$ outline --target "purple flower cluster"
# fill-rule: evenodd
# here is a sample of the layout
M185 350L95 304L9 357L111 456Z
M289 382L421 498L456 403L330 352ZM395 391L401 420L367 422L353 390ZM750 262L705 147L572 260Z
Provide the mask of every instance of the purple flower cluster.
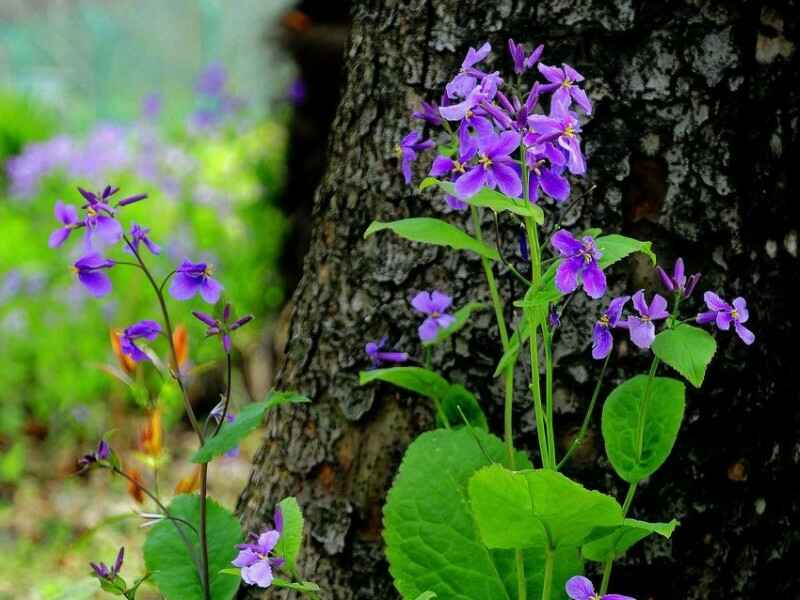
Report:
M232 313L230 304L226 303L223 309L222 319L217 319L210 315L199 311L191 311L196 318L204 323L208 328L206 332L206 337L219 336L225 352L230 353L232 346L231 333L249 322L253 319L253 315L247 315L231 322Z
M510 197L522 197L524 191L522 160L527 170L527 197L537 203L541 192L559 203L565 201L570 194L570 185L563 172L568 171L574 175L585 175L586 161L581 148L581 125L574 106L590 116L594 107L580 84L585 78L570 65L550 66L540 63L544 48L540 45L529 53L522 44L509 40L508 49L515 73L520 76L535 68L545 80L534 82L526 92L516 94L514 86L508 86L498 72L485 69L483 65L492 51L489 43L469 49L457 74L446 84L444 93L439 103L424 101L411 117L435 127L443 127L447 138L441 147L449 147L451 151L435 158L430 174L435 177L446 177L455 183L456 196L448 195L445 200L452 209L464 210L467 200L484 188L495 189ZM410 132L396 148L406 183L411 182L411 165L419 153L436 145L433 139L424 140L419 132ZM544 101L549 96L549 107Z
M137 194L113 201L119 189L108 185L98 194L79 187L79 191L85 202L79 207L84 211L81 217L76 206L63 204L59 199L55 206L55 216L61 225L50 235L48 243L51 248L62 246L74 230L85 228L84 245L84 254L74 262L72 270L89 293L96 297L106 296L112 289L111 280L106 271L114 267L117 262L102 255L98 250L124 241L123 250L141 260L140 246L144 246L154 255L160 254L160 248L149 236L149 229L133 223L130 230L130 236L125 235L123 227L117 219L118 210L147 198L147 194ZM212 278L213 266L204 262L195 263L187 259L175 269L169 292L177 300L188 300L198 294L209 304L217 303L224 287L216 280ZM128 354L137 360L145 360L133 342L135 338L148 336L134 335L140 328L135 328L133 336L129 338Z
M239 554L231 563L241 569L240 573L243 581L249 585L255 585L261 588L267 588L273 583L273 570L281 567L286 561L282 558L269 556L275 548L283 531L283 518L279 507L274 514L275 530L269 530L257 536L250 534L251 542L238 545Z
M124 547L121 547L119 550L114 562L110 567L101 562L100 563L89 562L92 569L93 575L100 579L112 581L116 578L122 568L124 556Z

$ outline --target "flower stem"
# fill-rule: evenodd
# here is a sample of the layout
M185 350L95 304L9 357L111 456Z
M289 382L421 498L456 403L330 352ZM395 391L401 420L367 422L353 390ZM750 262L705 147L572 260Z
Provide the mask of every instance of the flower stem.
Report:
M572 455L582 443L592 417L594 409L604 377L611 354L609 353L605 359L591 398L589 406L580 429L567 452L557 465L556 469L560 470Z
M524 567L524 557L521 549L516 549L515 552L518 595L518 600L527 600L527 584Z
M551 596L553 576L555 551L548 546L545 551L546 552L545 556L544 575L542 594L542 600L550 600Z
M209 571L208 567L209 563L207 532L207 491L208 469L208 463L201 464L201 482L200 505L200 537L202 561L201 580L204 596L204 600L211 600L209 576Z

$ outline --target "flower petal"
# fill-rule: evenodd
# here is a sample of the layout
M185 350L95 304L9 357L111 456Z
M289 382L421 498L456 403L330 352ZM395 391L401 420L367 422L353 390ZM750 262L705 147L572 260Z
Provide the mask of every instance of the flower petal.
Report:
M439 328L438 324L436 320L432 318L428 318L423 321L423 323L419 326L418 331L420 338L423 342L433 340L436 336L438 332Z
M111 281L106 273L95 271L82 271L77 274L80 281L89 292L91 294L96 297L101 297L109 293L112 288Z
M709 309L715 311L719 311L730 310L731 306L716 294L712 291L708 291L704 293L704 300Z
M198 291L201 283L198 279L181 272L179 272L174 275L169 291L173 298L180 300L187 300L192 298Z
M738 321L734 321L734 327L737 334L743 342L747 345L753 344L755 340L755 336L753 332L747 328Z
M599 323L595 323L593 330L593 335L592 354L593 358L597 360L605 358L611 351L613 344L613 337L608 327L605 326Z
M451 158L445 156L439 155L433 161L429 174L435 177L440 177L449 174L453 170L454 162Z
M745 299L741 297L737 297L732 301L733 306L736 311L738 316L737 320L741 323L747 322L749 318L749 311L748 311Z
M592 260L582 271L583 288L590 297L594 299L599 299L605 294L607 287L605 274L602 271L596 261Z
M261 588L267 588L271 585L273 578L272 571L268 560L260 560L251 566L243 568L241 572L243 581L251 585L256 585Z
M481 165L477 165L459 177L455 183L455 188L456 192L461 199L466 199L477 193L481 188L486 178L486 169Z
M590 600L595 593L594 587L592 583L588 578L581 576L576 576L569 579L566 584L565 589L568 596L573 600Z
M206 277L200 286L200 294L205 301L210 304L215 304L218 300L224 287L218 281L210 277Z
M570 89L572 97L575 101L584 111L587 115L591 115L592 111L592 104L584 90L580 88L574 86Z
M416 294L410 303L415 310L425 314L429 314L435 311L433 301L429 292L422 291Z
M557 289L563 293L572 293L577 287L577 277L584 263L581 257L573 257L562 260L559 265L556 274L555 281Z
M434 311L442 313L448 309L452 304L452 298L446 294L442 292L438 291L433 291L431 295L431 305Z
M543 190L548 196L559 202L563 202L569 197L570 191L570 186L568 180L549 169L542 169L540 182Z
M562 229L553 234L550 241L552 246L561 253L562 256L572 256L578 253L582 248L581 242L574 237L569 231Z
M246 567L250 566L259 560L258 555L249 549L245 549L240 551L236 558L233 560L231 564L237 567Z
M633 343L640 348L647 349L651 346L655 338L655 328L652 322L643 320L636 317L629 317L627 321L630 334L630 338Z
M492 165L491 170L500 189L505 195L514 198L519 197L522 192L522 183L516 170L512 167L506 164L498 162Z
M658 294L655 294L651 301L649 308L649 317L654 320L663 319L667 318L669 316L669 312L667 309L668 304L665 298Z
M55 248L60 246L69 236L72 230L67 227L61 227L50 234L48 241L48 246L51 248Z

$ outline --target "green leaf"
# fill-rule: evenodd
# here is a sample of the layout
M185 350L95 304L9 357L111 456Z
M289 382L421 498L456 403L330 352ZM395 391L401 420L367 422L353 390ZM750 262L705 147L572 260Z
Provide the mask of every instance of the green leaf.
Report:
M509 365L515 365L518 358L521 347L529 337L529 322L527 318L521 319L517 328L509 339L509 343L507 348L504 352L496 368L493 376L498 377L504 372Z
M473 428L488 432L488 424L484 413L480 407L475 395L459 384L452 384L443 398L441 404L449 423L453 427L464 426L464 420L461 413L466 417L468 424ZM445 426L442 422L439 426ZM437 413L437 421L439 416Z
M609 396L603 408L601 426L607 454L612 465L621 478L630 483L635 483L652 474L662 465L669 455L675 442L684 413L685 399L685 387L681 382L670 378L654 377L648 389L648 375L638 375L615 388ZM645 407L640 430L640 417L643 403Z
M160 591L167 600L203 600L203 595L200 580L194 563L175 526L181 527L187 537L195 546L195 551L199 551L197 535L191 528L178 522L164 519L150 529L144 545L144 557L147 570L151 572ZM220 574L221 570L229 567L237 552L235 546L243 541L239 522L232 514L210 498L207 503L207 525L211 595L216 600L230 600L235 594L239 586L239 579ZM199 532L200 510L200 498L196 495L178 495L171 503L168 508L172 516L189 522Z
M295 562L300 550L303 538L304 519L299 505L297 501L294 497L288 497L278 502L278 507L281 511L283 519L283 531L276 546L275 555L282 557L286 560L286 565L290 572L294 569Z
M438 597L436 594L430 591L427 591L417 596L416 600L433 600L433 599Z
M490 548L573 547L580 545L595 528L621 525L623 521L622 509L614 498L596 491L590 491L561 474L551 470L533 470L514 472L497 464L480 469L469 481L469 494L472 510L485 545Z
M458 250L469 250L481 256L494 260L499 258L497 251L493 248L469 235L462 230L446 222L439 219L423 217L405 219L388 223L376 221L372 222L364 234L364 239L378 231L389 229L401 237L412 241L428 243L433 245L448 246Z
M316 593L321 591L319 586L315 583L306 581L298 582L293 582L280 578L275 578L272 582L273 587L283 588L301 592L304 593Z
M489 550L484 546L470 509L467 488L469 479L477 470L494 462L504 463L508 455L503 443L497 438L481 431L456 430L438 430L425 433L416 439L407 451L384 508L384 533L387 557L395 584L403 598L414 599L426 592L432 592L443 598L458 598L462 600L516 600L517 594L514 550ZM566 598L563 591L565 580L583 569L577 548L565 548L557 553L553 600ZM524 550L524 559L528 598L537 598L541 595L544 557L543 549ZM517 453L516 465L527 469L530 465L523 453Z
M307 397L291 392L272 392L269 395L267 399L261 402L249 404L238 414L234 422L224 422L216 436L208 438L200 449L191 457L191 461L197 463L206 463L223 454L237 445L263 422L264 413L268 410L287 403L306 403L310 401Z
M472 313L487 308L485 304L476 302L472 302L465 305L453 313L455 321L448 327L439 329L435 338L431 340L423 342L423 346L431 346L439 344L456 333L464 327Z
M705 375L706 369L716 351L717 346L713 337L706 330L680 323L677 327L664 330L657 335L651 349L658 358L676 370L697 388L701 386Z
M653 534L657 534L669 539L679 522L674 519L668 523L650 523L633 519L625 519L621 526L610 528L598 528L582 546L582 554L586 559L599 562L604 562L610 558L615 559L621 556L635 544Z
M656 256L652 249L652 242L645 242L617 234L612 234L596 238L597 245L603 256L598 261L601 268L604 269L635 252L641 252L647 255L654 265L656 262Z
M488 208L496 212L507 211L525 217L531 217L539 225L544 224L544 213L540 206L524 200L507 196L497 191L486 188L482 188L479 192L464 201L473 206ZM432 186L438 186L450 195L458 197L454 184L450 182L438 180L432 177L428 177L421 182L419 189L424 190Z
M360 372L360 384L364 385L374 381L383 381L430 398L442 399L448 392L450 385L447 381L435 372L419 367L392 367L394 368L378 369Z

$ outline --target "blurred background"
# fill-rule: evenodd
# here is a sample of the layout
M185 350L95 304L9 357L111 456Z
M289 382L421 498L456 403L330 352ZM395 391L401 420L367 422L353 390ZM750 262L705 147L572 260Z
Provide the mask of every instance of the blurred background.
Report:
M325 138L338 98L338 73L347 30L347 3L293 3L286 0L115 0L2 0L0 8L0 390L0 599L98 598L96 581L88 577L88 560L110 562L121 544L129 548L124 574L141 572L139 548L144 536L136 510L148 510L135 490L104 472L75 475L76 462L104 433L122 456L126 470L169 494L197 484L187 458L193 440L183 418L180 398L163 365L130 366L114 348L114 332L142 318L157 318L155 299L136 270L113 269L114 293L99 300L89 297L68 270L81 248L74 238L55 251L47 247L48 234L58 226L52 212L56 200L79 205L78 185L94 191L112 183L125 195L147 192L149 199L125 209L124 222L146 225L163 252L150 262L163 277L182 258L211 261L237 313L254 313L257 325L244 328L236 339L234 393L237 408L269 390L287 298L300 275L312 195L324 163ZM172 317L179 325L182 371L190 373L190 395L197 411L203 416L213 407L223 384L218 341L203 341L204 327L189 314L201 301L171 304ZM231 506L246 481L254 447L247 446L212 470L211 494ZM319 74L313 82L303 76L310 69Z

